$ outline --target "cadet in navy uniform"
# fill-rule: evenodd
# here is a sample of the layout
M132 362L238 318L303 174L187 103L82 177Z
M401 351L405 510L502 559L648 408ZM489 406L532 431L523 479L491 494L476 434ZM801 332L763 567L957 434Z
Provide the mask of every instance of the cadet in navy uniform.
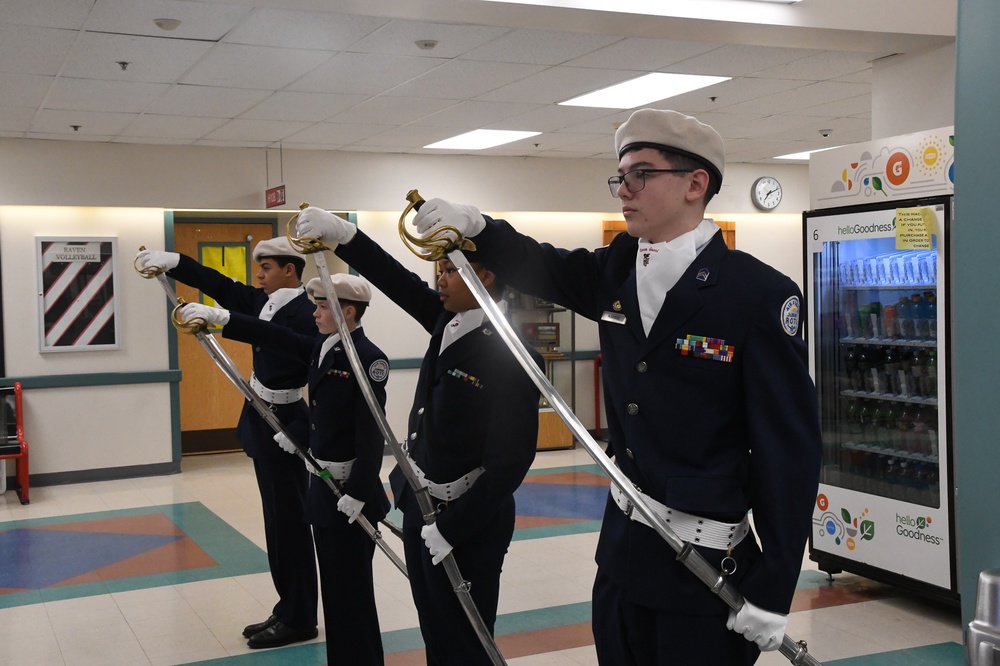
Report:
M315 460L329 471L343 493L339 501L327 484L318 477L310 478L305 517L312 524L318 558L326 634L327 665L360 666L384 664L384 658L375 599L372 566L375 543L355 521L360 513L374 526L385 517L390 506L380 476L384 447L384 438L355 377L320 279L312 278L305 289L316 304L314 316L320 336L307 335L249 316L199 304L187 304L180 313L185 320L200 317L209 323L222 325L224 337L281 349L310 360L308 386L311 424L307 444ZM377 401L384 411L389 366L386 355L367 338L359 323L370 302L372 293L366 281L358 276L339 274L332 276L333 288L342 308L346 324ZM288 453L296 453L295 445L280 432L273 437Z
M420 370L406 438L409 454L440 510L433 525L426 526L413 493L397 467L389 477L396 504L403 512L404 552L429 666L492 664L464 613L440 562L451 551L464 578L471 583L471 596L491 634L496 618L502 564L513 533L515 510L513 494L533 462L537 441L539 393L487 319L451 261L439 260L438 292L428 287L421 277L405 269L355 226L319 208L311 207L299 213L297 233L303 237L321 237L327 244L340 243L335 252L420 323L432 336ZM489 267L472 263L479 277L495 299L502 293L501 285Z
M263 510L266 546L271 575L279 599L267 620L246 626L243 632L250 648L270 648L317 637L317 612L318 594L312 536L303 514L308 474L298 460L282 451L273 439L274 431L249 403L244 403L237 427L237 435L247 455L252 458ZM286 237L259 241L254 249L252 258L260 265L256 275L260 288L240 283L183 255L172 252L145 250L136 256L139 267L158 267L167 271L170 277L200 290L228 310L260 318L308 335L316 335L312 305L300 281L306 259L293 250ZM254 346L253 351L253 372L250 382L253 389L272 408L284 427L304 441L308 426L308 409L303 398L309 360L284 350Z
M438 200L426 201L413 222L422 235L449 224L475 241L479 254L516 288L559 303L599 323L611 456L656 512L713 564L731 571L729 579L747 600L739 613L733 612L690 572L615 486L609 496L596 556L598 569L593 595L593 626L599 661L610 666L661 664L752 664L763 650L780 648L807 538L818 485L821 448L815 392L808 370L806 346L799 329L800 293L793 281L747 254L727 249L716 225L703 217L708 202L721 186L725 160L723 140L713 128L674 111L638 110L616 132L619 173L608 180L613 196L620 197L628 231L598 251L559 249L517 233L504 221L484 218L477 209ZM748 512L752 509L759 547L748 527Z

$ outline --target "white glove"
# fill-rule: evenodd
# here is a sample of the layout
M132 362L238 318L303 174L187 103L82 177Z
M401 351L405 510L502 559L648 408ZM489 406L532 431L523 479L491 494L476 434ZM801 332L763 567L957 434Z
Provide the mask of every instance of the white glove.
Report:
M280 448L288 453L293 454L297 453L297 448L290 438L281 432L277 432L273 438L278 444Z
M727 624L727 628L741 634L748 640L757 644L762 651L772 651L778 649L781 645L787 624L787 615L771 612L755 606L748 601L744 600L744 606L738 611L730 610Z
M329 212L317 207L310 206L304 209L299 213L296 224L296 236L303 238L315 238L326 244L346 244L353 240L358 228L349 222Z
M360 515L365 503L348 495L344 494L339 500L337 504L337 509L348 517L348 523L354 523L358 516Z
M186 322L196 319L200 319L204 321L206 325L216 325L225 326L230 321L230 311L223 309L209 306L199 303L188 303L181 307L180 313L181 319Z
M432 564L437 566L453 549L452 545L446 540L440 532L436 523L424 526L421 530L421 536L432 557Z
M168 271L176 267L179 262L180 255L175 252L169 252L157 250L142 250L137 253L135 262L140 269L144 269L157 268L163 271Z
M463 238L473 237L480 233L486 226L486 222L479 210L473 206L457 204L440 199L429 199L422 204L414 219L413 224L422 238L426 238L442 226L450 226L455 227Z

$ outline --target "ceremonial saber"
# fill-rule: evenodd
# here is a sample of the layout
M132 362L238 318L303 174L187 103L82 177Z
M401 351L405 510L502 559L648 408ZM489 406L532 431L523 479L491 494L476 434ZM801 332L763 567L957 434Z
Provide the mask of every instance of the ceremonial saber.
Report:
M726 572L717 570L691 544L680 539L660 516L652 511L632 482L610 459L589 433L533 360L525 347L483 285L462 250L475 251L473 240L463 238L455 227L443 226L422 240L405 231L404 217L411 210L418 210L424 201L417 190L412 190L405 196L409 203L399 219L399 233L403 241L414 254L429 261L436 261L444 256L453 263L503 340L546 399L595 461L626 496L632 505L677 554L677 558L732 609L739 612L745 600L738 590L728 582ZM779 651L795 666L823 666L808 653L806 641L796 641L784 634Z
M378 424L381 432L409 486L413 490L426 525L435 523L437 511L427 486L422 484L415 472L410 460L393 434L384 412L371 387L351 337L349 333L340 335L347 355L369 407ZM460 604L476 635L494 666L505 666L506 662L488 629L471 596L471 585L462 576L452 551L441 562ZM303 254L309 254L313 257L338 330L347 332L347 325L335 291L323 251L329 249L316 239L294 237L291 232L292 224L297 220L297 215L288 221L286 232L289 242ZM304 203L299 208L305 209L310 204Z
M163 271L157 268L141 268L134 266L139 275L147 279L156 278L163 288L172 305L171 320L177 329L194 335L210 357L274 431L281 433L293 443L297 454L330 488L338 499L344 495L328 469L322 467L305 447L301 445L290 435L277 417L253 390L218 341L212 335L208 334L206 322L199 318L186 321L179 319L179 309L187 303L177 297ZM368 535L402 573L408 577L408 573L404 562L384 541L380 531L373 527L366 517L360 513L355 520ZM140 251L146 249L140 246Z

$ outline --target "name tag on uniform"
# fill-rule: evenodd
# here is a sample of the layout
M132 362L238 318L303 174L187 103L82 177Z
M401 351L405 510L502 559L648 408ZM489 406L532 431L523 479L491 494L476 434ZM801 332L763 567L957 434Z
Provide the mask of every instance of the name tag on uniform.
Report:
M627 319L625 315L616 312L604 311L601 317L601 320L606 322L618 324L622 325L626 323Z

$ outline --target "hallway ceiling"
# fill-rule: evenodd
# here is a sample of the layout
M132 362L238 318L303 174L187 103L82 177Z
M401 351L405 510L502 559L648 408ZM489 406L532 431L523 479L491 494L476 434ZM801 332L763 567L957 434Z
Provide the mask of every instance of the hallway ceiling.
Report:
M230 0L226 2L167 0L4 0L0 5L0 137L123 143L332 150L390 153L462 153L421 147L475 128L539 131L538 136L483 151L487 155L613 159L613 132L632 111L561 106L557 102L653 71L730 76L730 81L649 105L690 113L715 126L725 138L729 162L768 162L773 156L871 139L871 61L901 53L915 53L953 43L958 0L808 0L792 5L726 0L674 0L669 17L637 15L616 11L589 11L480 0ZM164 17L181 21L175 29L165 31L153 22ZM433 49L420 48L428 40L437 41ZM748 23L745 14L765 23Z

